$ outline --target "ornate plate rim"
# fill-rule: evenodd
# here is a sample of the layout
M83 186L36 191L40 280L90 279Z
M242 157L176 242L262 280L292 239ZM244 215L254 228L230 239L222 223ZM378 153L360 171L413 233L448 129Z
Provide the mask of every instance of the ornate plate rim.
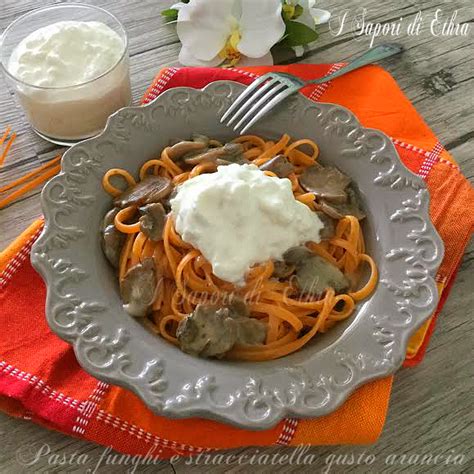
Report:
M96 314L108 310L94 301L82 301L78 293L83 281L88 278L81 269L65 258L67 247L85 235L84 230L66 226L62 222L93 203L95 197L81 191L99 170L107 149L115 147L135 127L148 132L152 131L151 121L177 103L180 110L188 106L186 100L199 102L198 107L218 108L218 116L245 86L232 81L215 81L202 89L176 88L168 90L148 105L121 109L110 117L104 130L100 135L71 147L63 156L61 172L45 185L41 198L45 219L45 228L30 252L32 264L44 279L47 287L46 313L50 327L61 338L73 344L75 353L82 367L96 378L125 387L133 391L157 414L178 418L198 416L225 422L247 429L268 429L286 417L310 417L326 415L340 406L358 386L396 371L403 362L409 337L433 312L438 300L434 275L443 257L443 243L429 217L429 195L423 180L405 167L390 139L381 131L363 127L352 112L336 104L315 103L300 95L293 99L299 118L314 117L328 133L345 133L353 148L346 149L348 156L370 155L369 161L376 166L384 166L373 182L395 193L407 194L406 198L400 198L400 208L390 215L389 221L402 223L420 221L422 227L407 233L405 245L391 249L384 257L388 261L397 261L405 271L399 282L382 278L376 292L386 291L391 295L395 316L371 314L362 324L372 328L371 339L360 343L377 343L378 354L374 348L345 352L343 342L352 335L340 337L331 349L309 357L309 362L326 357L330 368L332 359L338 364L333 373L312 375L307 360L284 368L284 375L277 380L263 369L261 378L248 376L244 385L228 390L207 370L198 377L181 385L179 390L169 388L166 365L174 362L154 357L146 357L139 371L131 369L136 360L125 348L132 345L130 332L118 326L115 334L103 333ZM284 367L287 358L279 359Z

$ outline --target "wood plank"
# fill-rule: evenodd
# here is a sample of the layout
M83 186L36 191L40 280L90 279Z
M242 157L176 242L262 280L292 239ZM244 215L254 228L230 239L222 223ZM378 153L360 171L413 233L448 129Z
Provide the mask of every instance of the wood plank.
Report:
M370 12L369 19L375 18L380 22L403 17L405 26L414 19L417 12L421 10L426 18L419 36L408 36L405 31L400 36L377 39L376 44L381 44L384 40L402 43L406 50L403 55L385 60L382 64L396 79L402 89L439 138L442 144L448 146L458 138L472 132L472 109L474 105L474 97L472 93L474 62L472 55L472 36L454 36L443 38L434 38L430 33L430 21L436 8L440 6L435 2L420 2L408 5L401 2L394 4L394 8L387 9L384 2L369 1L364 3L364 7ZM323 37L322 33L314 51L306 55L301 62L320 62L324 56L324 62L333 62L347 59L369 48L370 38L365 36L355 41L348 30L343 36L337 38L336 42L329 32ZM474 15L474 8L461 0L451 1L449 11L460 10L460 19L471 20ZM459 160L464 163L467 157L460 155ZM341 7L344 2L337 1Z

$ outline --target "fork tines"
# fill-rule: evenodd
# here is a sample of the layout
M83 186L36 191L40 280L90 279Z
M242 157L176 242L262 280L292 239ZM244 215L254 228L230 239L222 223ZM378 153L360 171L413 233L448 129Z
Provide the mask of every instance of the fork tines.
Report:
M241 134L245 133L251 126L259 120L277 104L283 100L294 91L289 85L282 82L279 76L274 75L270 73L263 76L256 80L249 86L244 91L235 101L222 117L221 122L227 126L231 126L237 121L233 128L236 131L240 130Z

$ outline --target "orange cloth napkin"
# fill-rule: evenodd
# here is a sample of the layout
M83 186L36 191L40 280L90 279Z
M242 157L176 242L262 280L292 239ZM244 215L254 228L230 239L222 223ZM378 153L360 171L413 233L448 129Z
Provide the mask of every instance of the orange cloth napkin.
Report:
M204 451L253 445L362 444L374 442L380 434L384 424L391 388L392 376L360 387L335 413L318 419L304 420L286 419L270 430L254 432L238 429L220 423L198 419L172 420L152 414L136 396L124 389L97 381L80 368L69 345L50 332L44 317L45 288L43 282L29 264L29 251L42 226L42 221L37 221L0 255L0 409L14 416L25 417L50 428L108 446L123 452L168 458L174 454L194 455ZM389 75L381 68L372 66L361 69L331 83L308 88L303 92L312 99L338 103L353 110L365 126L382 129L391 136L405 164L425 179L431 192L431 216L446 245L446 255L437 276L441 298L437 312L411 340L406 363L412 365L420 361L426 347L436 316L444 302L474 225L471 212L474 202L474 191L459 171L455 162L443 148ZM238 70L169 68L161 72L147 91L144 102L152 100L167 88L181 86L202 87L213 80L230 79L247 84L269 68ZM341 66L337 65L296 65L274 68L308 79L319 77Z

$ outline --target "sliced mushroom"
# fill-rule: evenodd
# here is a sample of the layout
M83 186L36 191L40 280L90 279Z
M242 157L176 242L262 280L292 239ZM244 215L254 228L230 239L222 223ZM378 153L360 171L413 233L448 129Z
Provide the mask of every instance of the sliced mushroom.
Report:
M167 213L171 212L171 202L176 196L178 192L178 188L176 187L174 187L172 191L166 198L162 199L161 203L162 203Z
M295 171L295 168L284 155L278 155L273 158L260 166L261 171L270 171L276 174L280 178L285 178Z
M155 203L159 202L170 194L173 188L171 181L168 178L159 176L150 175L147 176L141 181L128 189L116 198L114 202L116 206L123 208L131 205L142 206L146 204Z
M359 198L356 192L351 185L346 190L347 198L347 202L343 203L339 203L329 202L323 199L319 204L320 210L332 218L339 220L345 216L350 215L356 217L359 221L366 217L365 213L361 210Z
M299 180L300 185L308 192L314 193L316 197L321 198L329 202L342 203L346 201L347 199L346 189L351 182L350 178L334 167L324 167L318 164L316 164L307 168L300 177Z
M210 140L209 137L201 134L195 133L193 133L192 136L192 141L195 142L203 143L207 148L209 145Z
M238 143L228 143L223 146L226 153L224 158L227 164L233 163L242 164L247 164L251 162L244 157L244 148L242 144ZM219 165L219 158L217 161Z
M272 277L280 279L287 278L294 272L296 268L294 264L291 264L284 261L274 261L274 269L272 275Z
M237 327L237 339L235 343L241 345L254 345L261 344L265 341L267 330L267 326L256 318L239 318L235 320Z
M141 233L142 232L153 241L157 242L163 239L163 232L165 225L167 212L161 203L152 203L140 208L140 212L142 215L139 220Z
M114 208L105 215L102 228L102 248L105 255L110 264L115 268L118 268L121 252L126 236L117 230L114 224L114 218L120 209Z
M250 311L245 301L241 298L232 295L231 301L224 306L228 307L231 312L232 318L238 318L242 317L246 318L250 317Z
M284 258L287 263L295 264L296 268L295 278L298 287L302 293L314 296L320 296L327 288L333 288L338 293L342 292L349 288L349 281L341 271L336 266L312 252L306 247L301 246L290 249L284 254Z
M321 202L315 202L315 205L317 209L318 209L329 217L335 220L340 220L343 216L340 212L336 210L333 206L327 203L323 200L319 201Z
M266 325L258 320L248 317L248 308L243 312L240 304L233 302L228 306L220 307L213 305L198 305L194 311L178 324L177 336L181 349L185 352L197 356L222 358L236 343L243 344L258 344L264 341L266 334Z
M246 163L249 161L244 158L244 149L242 144L238 143L228 143L223 146L207 149L201 153L188 155L183 158L183 161L187 164L192 166L206 162L213 162L219 165L224 165L232 163Z
M291 248L284 253L283 257L284 261L288 264L299 265L303 261L308 258L309 258L314 254L307 247L303 246L300 246Z
M136 317L145 317L154 299L158 281L154 260L151 258L146 258L143 262L136 265L128 270L121 284L121 295L125 311L129 314Z
M106 213L103 220L102 229L103 230L109 226L114 224L115 217L121 209L114 207Z
M266 336L266 325L258 320L250 317L250 311L248 306L243 299L234 296L231 301L227 306L229 310L229 315L233 318L237 325L237 337L236 344L252 345L264 343L263 342Z
M187 164L193 166L203 163L208 162L216 162L216 159L223 158L226 154L224 147L219 147L215 148L211 148L205 149L202 153L196 154L192 156L187 156L182 159Z
M323 292L329 288L333 288L337 294L349 289L349 281L341 271L334 265L318 255L312 255L310 258L306 259L297 266L296 275L296 281L299 288L302 293L314 296L322 295Z
M198 152L203 150L207 148L207 143L200 141L181 141L168 148L167 153L168 151L168 157L173 161L177 161L184 157L187 153Z
M319 210L316 214L323 224L323 228L320 233L321 240L328 240L335 236L336 223L335 219L329 216L325 213Z

